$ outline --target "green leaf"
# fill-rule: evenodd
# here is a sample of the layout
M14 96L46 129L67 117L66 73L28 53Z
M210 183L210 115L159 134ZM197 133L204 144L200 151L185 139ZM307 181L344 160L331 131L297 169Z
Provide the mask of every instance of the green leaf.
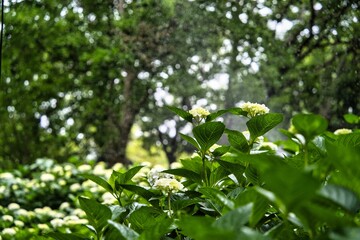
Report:
M200 146L199 145L196 141L196 140L191 137L180 133L181 138L183 139L192 145L197 149L200 150Z
M111 193L113 193L113 189L109 183L104 179L98 176L91 174L82 174L79 176L83 176L85 178L90 180L94 182L105 189L106 190Z
M244 135L240 132L238 131L226 129L225 131L228 136L228 140L231 145L231 146L240 151L246 153L250 151L250 147L247 140Z
M221 180L222 180L227 177L230 173L229 171L222 167L218 167L210 173L210 186L212 186L219 182Z
M323 133L326 131L328 125L327 120L320 115L312 114L298 114L292 118L292 123L298 132L304 136L307 141L309 141L314 138L314 137Z
M175 211L180 210L187 207L195 204L201 201L199 200L201 199L197 199L195 198L193 199L182 199L174 201L171 203L172 209Z
M212 201L216 204L222 208L226 207L226 209L230 210L234 208L234 202L228 199L224 193L219 190L213 188L207 187L203 187L198 190L198 191L204 195L207 198Z
M193 181L197 183L201 184L202 180L200 174L197 173L193 171L187 169L181 168L177 169L171 169L163 171L164 173L168 173L174 175L184 177Z
M246 124L248 128L250 133L250 137L251 141L253 141L258 137L263 135L272 129L276 126L283 121L283 116L282 114L274 113L267 113L269 114L259 115L254 117L249 120Z
M127 219L131 225L131 228L139 232L143 231L144 229L149 228L154 224L154 219L164 213L160 210L152 207L145 207L145 206L138 209L137 209L130 214Z
M126 184L120 184L121 187L138 195L149 201L154 195L152 192L146 189L136 185Z
M193 129L193 133L195 138L199 144L202 151L205 152L218 141L221 137L225 129L225 125L223 123L219 122L207 122L198 126Z
M353 192L343 187L334 185L333 184L329 184L321 188L319 192L321 196L326 198L337 204L350 212L355 213L360 209L360 201L356 194Z
M176 107L172 106L166 106L169 110L173 112L185 120L191 123L192 123L193 116L188 112Z
M79 202L82 210L84 210L86 214L90 224L96 229L97 233L101 232L103 228L107 225L107 220L111 219L112 215L112 213L110 209L106 206L97 202L97 201L90 199L85 198L83 197L79 197Z
M141 170L140 169L144 167L145 166L135 166L124 173L124 177L123 182L119 182L120 184L124 184L131 180L136 174L137 173Z
M89 240L89 238L81 237L74 234L68 233L52 232L45 235L47 235L48 236L54 238L52 239L61 240Z
M207 122L209 122L224 114L229 112L229 110L219 110L219 111L212 113L211 114L207 116L206 121Z
M249 203L249 204L237 208L228 212L224 215L222 216L213 223L213 227L214 226L218 228L232 231L236 231L237 230L247 223L248 223L252 212L253 203Z
M209 217L189 216L188 215L183 217L176 223L179 227L182 234L192 239L201 240L210 240L208 239L214 240L235 239L235 234L224 229L220 229L212 226L214 219Z
M156 218L155 221L153 218L153 224L148 228L144 230L141 234L139 238L139 240L162 239L162 238L169 230L173 222L172 219L166 218L166 215L162 215L162 216Z
M130 228L122 224L115 222L111 220L108 220L109 225L115 228L121 235L124 239L129 240L137 240L139 238L139 234Z
M360 123L360 116L358 116L354 114L345 114L344 117L345 121L351 124L356 124Z
M245 166L244 166L239 163L233 163L221 160L217 160L217 161L220 165L231 173L235 176L239 184L241 184L244 180L245 179L243 175L243 174L245 170Z
M337 143L338 143L344 146L350 147L354 147L359 149L360 145L360 133L349 133L351 134L339 135L337 139Z

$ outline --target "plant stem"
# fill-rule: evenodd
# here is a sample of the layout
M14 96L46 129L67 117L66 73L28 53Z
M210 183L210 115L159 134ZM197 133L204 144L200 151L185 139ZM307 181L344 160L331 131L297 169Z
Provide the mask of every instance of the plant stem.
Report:
M167 198L168 200L168 208L171 219L172 217L171 202L171 191L169 191L168 194Z
M207 175L206 166L206 161L205 154L202 154L202 165L203 175L205 186L209 186Z

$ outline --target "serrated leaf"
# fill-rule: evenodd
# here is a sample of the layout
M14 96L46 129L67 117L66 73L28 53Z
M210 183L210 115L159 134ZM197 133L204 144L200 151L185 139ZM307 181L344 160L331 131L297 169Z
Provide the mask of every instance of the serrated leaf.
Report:
M197 173L193 171L187 169L181 168L177 169L171 169L163 171L164 173L168 173L174 175L184 177L197 183L201 183L202 181L200 174Z
M319 193L321 196L326 198L337 204L350 212L355 213L360 209L360 201L356 194L353 192L343 187L334 185L333 184L329 184L320 189Z
M211 225L214 221L214 219L209 217L189 216L184 216L176 223L179 227L182 233L186 236L192 239L201 240L216 240L233 239L235 238L235 234L226 230L217 228Z
M351 147L359 148L360 146L360 133L349 133L351 134L339 135L336 141L340 144L344 146Z
M224 215L222 216L213 223L213 227L214 226L218 228L232 231L236 231L237 230L247 223L248 223L251 215L253 205L254 204L250 203L249 204L242 206L228 212Z
M146 189L136 185L126 184L120 184L121 187L138 195L149 201L154 195L152 192Z
M220 110L214 113L211 113L211 114L207 116L206 121L207 122L209 122L224 114L229 112L229 110Z
M137 209L130 214L127 219L131 224L132 229L136 230L136 231L140 232L147 228L150 228L154 223L154 219L164 213L160 210L152 207L145 207L145 206L138 209Z
M314 138L314 137L323 133L326 131L328 125L327 120L320 115L312 114L297 114L299 115L295 115L292 119L292 123L298 132L304 136L307 141L309 141Z
M91 174L82 174L79 176L83 176L85 178L90 180L94 182L105 189L107 191L111 193L113 193L113 189L109 183L104 179L98 176Z
M253 142L257 137L258 137L263 135L272 129L276 126L283 121L283 116L282 114L274 113L267 113L269 114L259 115L251 118L246 124L250 133L250 137Z
M180 210L187 207L195 204L199 202L201 200L197 199L181 199L179 200L173 201L171 204L173 210L175 211Z
M207 122L198 126L193 129L193 133L196 140L200 146L202 152L206 152L212 146L220 139L225 129L225 125L223 123L219 122Z
M127 181L130 181L140 170L140 169L144 167L145 166L136 166L128 170L124 173L124 177L123 181L125 182L120 182L118 183L125 184L129 182Z
M81 209L84 210L86 214L90 224L96 229L97 233L101 232L103 228L107 225L107 220L112 218L112 213L110 209L106 206L97 202L97 201L90 199L85 198L83 197L79 197L79 201Z
M169 110L173 112L185 120L191 123L192 123L193 116L188 112L176 107L172 106L166 106Z
M250 151L250 147L247 140L244 135L240 132L238 131L226 129L228 130L225 131L228 136L228 140L231 145L231 146L240 151L246 153Z
M164 239L162 238L167 232L168 234L169 229L171 226L173 222L172 219L166 218L165 219L165 215L163 215L154 220L153 223L150 228L145 229L141 234L139 240L161 239Z
M205 197L212 201L216 204L220 206L221 208L225 207L229 210L233 209L234 207L234 202L227 198L225 194L219 190L213 188L207 187L203 187L198 190L198 191L204 195L205 195Z
M111 220L108 220L109 225L110 225L116 229L119 233L123 237L127 240L137 240L139 238L139 234L130 228L122 224L115 222Z
M221 180L228 176L230 173L229 171L222 167L218 167L210 173L210 186L212 186L219 182Z
M192 145L197 149L200 150L200 146L199 145L194 138L191 137L180 133L181 138L183 139Z

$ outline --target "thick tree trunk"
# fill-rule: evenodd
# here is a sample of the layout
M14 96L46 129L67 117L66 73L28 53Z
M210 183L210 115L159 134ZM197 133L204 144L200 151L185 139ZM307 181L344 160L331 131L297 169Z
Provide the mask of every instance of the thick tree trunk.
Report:
M112 154L106 155L106 161L109 165L113 165L119 162L128 165L132 162L127 158L126 154L126 150L130 137L132 127L135 121L135 119L140 110L148 99L148 88L146 87L140 92L135 91L134 87L136 83L137 79L137 72L134 68L127 71L127 76L124 78L123 93L122 95L124 100L120 112L119 117L114 124L116 128L116 135L113 140L111 147L108 152Z

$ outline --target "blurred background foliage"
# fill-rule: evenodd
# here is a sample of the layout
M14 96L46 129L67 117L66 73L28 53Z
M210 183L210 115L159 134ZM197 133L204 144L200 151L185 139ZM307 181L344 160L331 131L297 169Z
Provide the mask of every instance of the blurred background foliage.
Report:
M4 38L0 87L0 165L4 168L32 162L38 158L47 157L63 162L73 156L78 156L82 159L97 159L113 165L117 162L145 161L154 154L166 162L173 162L190 148L179 137L179 132L187 132L188 126L163 106L172 105L188 109L195 105L204 106L212 111L235 106L242 101L263 102L274 112L284 113L287 120L297 112L311 112L321 114L329 120L329 130L347 126L342 115L349 113L359 114L360 70L360 4L354 0L316 0L294 1L259 0L255 1L181 0L39 0L33 1L7 0L4 7ZM237 128L237 123L225 115L225 119L233 128Z

